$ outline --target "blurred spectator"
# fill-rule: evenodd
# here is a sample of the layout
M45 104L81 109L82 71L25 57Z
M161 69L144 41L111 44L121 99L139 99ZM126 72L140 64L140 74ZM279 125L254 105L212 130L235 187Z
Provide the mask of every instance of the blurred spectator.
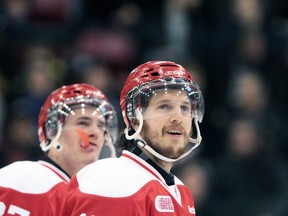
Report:
M127 69L127 65L134 63L134 59L136 54L136 49L134 39L131 35L126 32L123 32L107 28L87 28L82 31L76 39L75 43L75 47L77 52L84 52L89 54L93 56L93 58L97 59L105 63L117 68L123 68Z
M13 23L22 23L29 19L31 11L32 5L32 1L30 0L4 0L4 5L6 13L8 17L8 19L12 20Z
M227 95L226 108L228 113L227 119L232 118L239 116L244 116L252 119L263 126L262 130L266 137L271 142L270 146L274 148L279 148L279 136L281 121L281 116L277 113L277 109L272 108L270 105L273 101L273 98L271 98L271 92L266 80L258 71L253 68L249 67L240 67L235 70L233 76L230 81L227 91Z
M265 1L259 0L232 0L232 4L231 8L236 22L238 24L242 31L246 32L249 31L260 31L263 26L265 19L266 12L265 9Z
M144 16L141 28L142 28L142 32L140 32L139 38L143 45L141 49L143 53L140 57L146 60L157 59L163 59L172 60L180 62L189 61L190 57L196 55L196 51L194 46L197 42L198 32L194 27L195 18L201 9L204 0L170 0L166 1L159 1L152 4L147 4L147 6L140 5L143 14L148 13L152 15L148 17ZM150 13L152 7L154 12L154 14ZM149 43L149 47L145 45Z
M226 150L218 159L215 172L217 175L215 192L214 197L218 197L214 201L214 213L224 216L262 216L266 215L277 216L285 216L284 212L288 195L288 182L287 165L282 158L268 146L271 145L270 140L265 139L262 128L263 125L258 124L249 118L237 118L232 121L228 131L226 143Z
M96 86L103 91L112 94L113 90L114 92L116 88L116 86L112 85L113 79L110 69L106 65L99 63L98 64L94 64L89 67L85 70L83 70L81 74L80 74L82 78L81 79L83 82Z
M37 22L48 23L52 23L54 22L58 24L63 23L67 23L69 20L71 13L72 7L75 1L67 0L31 0L32 4L31 19L32 19Z
M11 92L16 98L11 101L11 108L14 112L18 112L20 106L21 107L21 111L24 115L28 115L34 120L34 124L37 125L38 113L44 101L50 92L55 88L58 83L58 81L65 72L65 67L57 62L57 58L49 48L44 46L32 46L27 50L23 65L24 67L24 71L14 78L14 84L12 89L11 87Z
M164 38L167 44L167 48L173 53L174 59L178 61L181 60L188 60L189 56L191 55L190 50L190 46L194 38L193 35L193 20L190 16L202 5L202 0L168 0L164 2L163 11L164 9L163 17L163 21L165 37Z
M16 161L23 160L36 160L43 156L42 151L36 143L38 143L37 132L37 127L34 121L30 115L27 115L21 112L21 106L15 112L11 111L9 115L8 122L5 128L5 136L3 140L3 144L4 145L0 146L1 150L0 152L1 158L1 167L9 164Z
M253 116L259 115L264 117L267 107L268 103L270 100L270 92L269 88L266 84L265 79L255 69L247 67L241 67L236 70L231 78L230 86L228 88L227 95L228 93L227 105L230 106L231 110L234 114L241 113Z
M260 33L261 32L256 33L252 32L254 33L246 33L240 34L238 39L236 42L236 51L235 49L236 55L234 61L235 66L236 65L247 65L251 67L256 67L259 69L264 69L266 65L268 50L268 46L267 39L264 34Z
M121 29L130 33L134 33L133 30L135 30L140 23L141 20L143 15L140 7L138 6L136 2L131 2L127 1L129 2L124 2L117 8L116 8L114 13L112 13L110 18L108 19L111 19L111 25L115 28L120 30Z

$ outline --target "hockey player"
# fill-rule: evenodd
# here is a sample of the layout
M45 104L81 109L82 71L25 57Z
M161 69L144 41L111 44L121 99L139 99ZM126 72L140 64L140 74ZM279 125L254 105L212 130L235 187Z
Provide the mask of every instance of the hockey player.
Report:
M87 166L79 172L71 179L61 215L70 216L89 216L93 215L110 216L154 216L158 215L173 216L195 215L194 200L188 188L175 176L170 172L174 162L186 156L201 143L201 137L198 123L202 121L204 110L204 101L201 91L190 75L181 65L168 61L152 61L140 65L130 73L122 90L120 103L126 128L117 140L117 146L123 150L120 157L100 160Z
M48 216L52 215L59 216L61 204L71 176L85 166L99 159L102 148L105 142L110 148L111 154L115 156L115 151L112 144L115 140L117 135L118 125L117 115L113 107L102 92L93 86L82 83L64 86L52 92L43 105L40 112L38 122L38 132L41 148L47 154L43 160L35 161L23 161L15 162L5 167L0 170L0 215L17 215L24 216L43 215Z

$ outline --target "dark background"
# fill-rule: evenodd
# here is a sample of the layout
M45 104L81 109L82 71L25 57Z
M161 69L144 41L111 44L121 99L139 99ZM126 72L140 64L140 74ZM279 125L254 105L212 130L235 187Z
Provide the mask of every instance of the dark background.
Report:
M217 215L226 216L288 216L287 203L288 194L287 137L287 112L288 42L288 3L284 0L194 0L125 1L121 0L99 1L83 0L5 0L0 2L0 168L16 160L38 160L43 154L39 147L37 133L37 123L39 110L50 92L64 84L79 82L86 82L94 85L104 91L119 112L120 127L123 128L119 103L120 92L128 73L138 65L150 60L171 60L183 65L199 84L203 92L206 106L204 119L200 126L204 141L190 157L176 164L174 171L191 189L194 194L197 216Z

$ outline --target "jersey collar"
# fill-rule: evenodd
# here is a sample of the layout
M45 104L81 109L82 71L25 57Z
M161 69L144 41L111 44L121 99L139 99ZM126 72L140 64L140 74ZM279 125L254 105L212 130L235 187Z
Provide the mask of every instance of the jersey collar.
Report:
M44 166L45 166L50 169L54 172L65 181L68 182L70 181L71 176L70 176L55 162L51 159L52 158L47 157L42 158L44 159L37 161Z
M165 181L168 186L175 185L174 175L170 172L171 173L168 173L163 169L159 166L146 155L140 148L136 147L135 147L131 149L130 152L139 157L150 165L155 169L158 171L158 172L162 177Z

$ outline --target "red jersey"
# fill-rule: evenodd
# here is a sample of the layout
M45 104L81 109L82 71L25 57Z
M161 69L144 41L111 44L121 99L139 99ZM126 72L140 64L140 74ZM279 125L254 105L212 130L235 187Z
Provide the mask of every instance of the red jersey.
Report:
M63 207L60 215L69 216L146 216L195 216L194 201L190 191L178 178L174 176L174 184L169 186L158 171L144 160L136 155L128 151L123 151L121 157L117 158L112 158L100 160L89 165L84 168L71 178Z
M67 188L67 185L70 179L65 173L53 165L45 161L39 161L35 162L31 161L18 161L20 162L15 162L7 166L0 169L0 215L35 216L45 215L46 216L55 215L59 216L59 214L64 194Z

